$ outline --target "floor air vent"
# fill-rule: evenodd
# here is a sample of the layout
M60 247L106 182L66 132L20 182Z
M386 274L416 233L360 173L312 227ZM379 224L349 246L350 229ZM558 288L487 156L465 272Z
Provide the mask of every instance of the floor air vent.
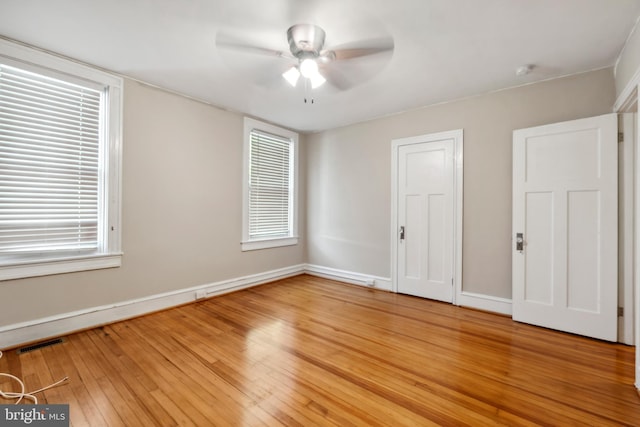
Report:
M59 338L51 340L42 342L21 348L17 350L17 354L21 354L29 352L43 348L55 345L60 344L64 342L64 338Z

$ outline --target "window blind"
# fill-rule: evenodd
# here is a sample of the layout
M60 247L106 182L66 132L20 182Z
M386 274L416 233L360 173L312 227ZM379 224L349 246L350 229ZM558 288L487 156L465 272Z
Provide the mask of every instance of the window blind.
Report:
M0 63L0 254L11 254L63 250L81 250L97 248L99 244L99 203L100 131L102 92Z
M249 239L255 239L291 236L291 187L292 183L291 170L292 143L289 139L253 129L250 134L249 211Z

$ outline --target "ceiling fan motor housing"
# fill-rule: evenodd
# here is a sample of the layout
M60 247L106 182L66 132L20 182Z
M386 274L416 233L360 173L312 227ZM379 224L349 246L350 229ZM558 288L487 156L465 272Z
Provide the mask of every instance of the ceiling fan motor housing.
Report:
M290 27L287 31L287 37L291 52L297 59L316 58L319 56L325 41L325 31L321 28L315 25L309 24L298 24Z

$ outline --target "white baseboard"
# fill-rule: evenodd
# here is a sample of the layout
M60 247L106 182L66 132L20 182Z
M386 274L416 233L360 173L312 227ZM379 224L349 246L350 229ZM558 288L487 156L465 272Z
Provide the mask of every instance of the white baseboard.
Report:
M311 275L368 287L392 291L392 286L391 279L327 267L309 264L305 264L305 273ZM512 303L510 299L503 298L486 295L467 292L463 292L458 295L456 304L462 306L488 311L511 316L512 314ZM374 286L369 285L373 280Z
M315 276L368 287L383 290L392 291L391 282L391 278L386 278L343 270L315 265L309 264L305 264L305 273Z
M146 314L191 302L197 299L210 297L305 273L311 275L392 292L392 279L349 271L309 264L301 264L293 266L247 276L217 282L117 303L57 315L0 327L0 348L10 348L25 344ZM457 305L511 315L511 300L463 291L457 298Z
M130 318L184 304L200 298L206 298L301 274L306 270L303 264L257 274L169 292L103 306L96 307L15 324L0 327L0 349L8 348L57 336Z
M462 291L457 297L456 305L493 312L511 316L512 314L512 300L498 297Z

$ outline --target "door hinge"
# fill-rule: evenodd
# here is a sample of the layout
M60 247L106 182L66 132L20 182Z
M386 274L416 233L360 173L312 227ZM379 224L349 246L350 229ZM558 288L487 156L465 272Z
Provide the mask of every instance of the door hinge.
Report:
M623 132L619 132L618 135L618 142L621 143L624 141L624 134Z
M624 317L624 307L618 307L618 317Z

